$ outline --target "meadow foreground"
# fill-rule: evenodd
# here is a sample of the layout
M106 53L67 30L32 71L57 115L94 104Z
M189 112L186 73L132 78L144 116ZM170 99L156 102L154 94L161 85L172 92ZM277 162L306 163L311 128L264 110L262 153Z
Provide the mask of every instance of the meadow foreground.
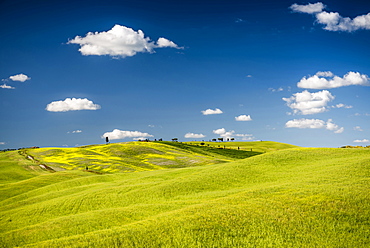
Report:
M102 174L88 173L82 170L65 170L52 173L36 167L32 170L33 163L23 160L17 152L8 152L1 155L1 171L3 175L0 187L0 247L368 247L370 243L370 198L368 192L370 185L370 149L292 148L264 153L248 158L190 167L171 168L131 173L110 173Z

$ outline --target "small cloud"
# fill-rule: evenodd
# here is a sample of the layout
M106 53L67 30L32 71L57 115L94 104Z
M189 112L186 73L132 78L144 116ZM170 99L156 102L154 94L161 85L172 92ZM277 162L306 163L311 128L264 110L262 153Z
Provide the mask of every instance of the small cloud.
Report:
M188 133L183 137L188 138L202 138L206 137L206 136L202 134Z
M334 77L334 74L330 71L319 71L314 75L321 77Z
M363 140L355 140L352 142L359 143L370 143L370 140L366 139L361 139Z
M252 78L252 75L248 75L245 77L249 78Z
M165 38L162 37L157 40L157 46L155 47L161 48L168 47L180 49L183 49L183 47L179 47L178 45L171 41Z
M76 131L72 131L71 133L82 133L82 130L74 130Z
M313 4L302 5L294 4L289 7L295 12L311 14L315 15L316 22L324 25L323 29L330 31L342 31L351 32L362 29L369 30L370 28L370 13L363 15L358 16L352 19L348 17L343 17L337 12L329 12L323 11L326 6L320 2Z
M243 19L239 18L238 17L235 21L235 23L238 23L245 22Z
M322 113L328 110L327 106L328 102L332 101L335 98L329 91L325 90L314 93L311 93L306 90L304 92L292 94L294 95L289 98L281 98L286 102L287 106L293 109L293 113L295 114L308 115L313 114Z
M111 132L107 132L105 133L100 137L104 138L108 137L110 140L123 139L128 138L139 139L143 139L151 137L155 137L154 136L147 133L145 133L137 131L124 131L117 129L115 129Z
M300 5L295 3L289 7L293 10L293 12L305 13L312 14L322 12L325 7L326 6L322 3L320 2L312 4L310 3L306 5Z
M225 128L222 128L214 130L213 131L214 134L218 134L220 137L228 139L227 138L239 137L243 140L251 140L253 139L253 135L251 134L236 134L234 130L226 131L226 129Z
M282 87L280 87L276 89L272 88L267 89L272 92L280 92L284 90Z
M331 107L333 108L344 108L349 109L354 107L350 105L346 105L341 103L333 106Z
M297 84L298 88L315 89L327 89L336 88L340 87L353 85L370 86L370 80L368 76L364 74L360 74L359 72L353 72L351 71L342 77L338 77L329 71L327 72L317 72L314 76L308 77L303 77ZM369 18L370 20L370 15Z
M208 109L203 111L201 111L203 115L208 115L221 114L224 112L217 108L213 110L212 109Z
M14 89L16 88L8 85L6 85L5 83L2 85L0 85L0 88L7 89Z
M240 138L241 140L245 141L249 140L253 140L254 138L252 134L235 134L235 136Z
M17 81L24 82L31 79L31 78L24 74L16 74L18 75L10 76L9 79L13 81Z
M326 122L322 120L318 119L307 119L301 118L303 119L299 119L289 120L285 125L286 128L290 128L309 129L324 129L332 131L334 131L334 133L342 133L344 130L344 128L337 125L333 123L331 119L330 119Z
M225 128L221 128L219 129L213 130L213 133L218 134L222 134L226 133L226 129Z
M355 126L353 129L356 131L363 131L363 129L359 126Z
M7 143L3 142L0 142L0 145L5 145Z
M145 36L142 30L136 31L127 27L119 25L115 25L111 30L99 32L88 32L85 37L77 36L73 39L69 40L67 44L76 44L80 45L80 51L82 55L107 55L118 58L123 58L135 55L140 52L145 52L154 53L154 49L168 47L179 49L184 49L176 44L174 42L162 37L158 39L156 43L149 38Z
M235 120L238 121L252 121L252 117L251 119L250 115L242 115L235 117Z
M66 98L65 100L61 101L56 101L52 102L47 105L46 110L52 112L63 112L81 110L96 110L101 108L101 106L97 104L95 104L91 101L85 98L84 99L78 98Z

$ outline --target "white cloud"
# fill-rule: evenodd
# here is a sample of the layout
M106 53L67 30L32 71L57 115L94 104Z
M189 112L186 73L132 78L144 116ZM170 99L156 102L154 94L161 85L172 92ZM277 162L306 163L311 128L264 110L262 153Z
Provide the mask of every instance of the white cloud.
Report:
M272 88L267 89L272 92L280 92L284 90L282 87L280 87L276 89Z
M254 77L253 76L249 74L250 75L245 76L249 78L250 78Z
M213 133L221 135L222 134L226 133L226 129L225 128L221 128L219 129L213 130Z
M219 109L217 107L215 110L209 109L202 111L201 111L203 115L210 115L217 114L221 114L224 112Z
M101 108L101 106L97 104L95 104L91 101L85 98L84 99L78 98L66 98L65 100L61 101L55 101L48 104L46 108L47 111L56 112L62 112L80 110L96 110Z
M345 130L344 129L343 127L339 127L338 125L333 123L331 119L330 119L326 122L322 120L318 119L309 119L301 118L303 119L299 119L289 120L285 125L286 128L291 128L310 129L326 129L332 131L334 131L334 133L341 133Z
M18 75L10 76L9 79L11 79L13 81L17 81L24 82L31 79L31 78L24 74L16 74Z
M250 115L242 115L235 117L235 120L238 121L252 121L252 117L251 119Z
M69 133L81 133L83 131L81 130L76 130L71 132L66 132Z
M3 142L0 142L0 145L5 145L7 143Z
M242 141L243 140L245 141L248 140L253 140L254 138L252 134L235 134L236 137L240 137Z
M343 31L350 32L355 31L361 29L370 30L370 13L363 15L358 16L352 19L348 17L343 17L337 12L327 12L322 10L327 7L320 2L317 3L313 4L302 5L294 4L289 7L295 12L314 14L316 18L316 22L324 25L323 29L331 31Z
M363 131L363 129L359 126L355 126L354 129L356 131Z
M127 138L142 139L150 137L152 137L154 136L147 133L143 133L138 131L124 131L117 129L115 129L111 132L107 132L105 133L100 137L104 138L108 137L109 139L110 140L123 139Z
M183 137L188 138L202 138L206 137L206 136L202 134L188 133Z
M331 107L333 108L344 108L349 109L354 107L350 105L346 105L342 103L338 104L335 105Z
M327 111L327 104L335 98L329 91L325 90L314 93L311 93L306 90L302 92L293 94L290 98L282 98L293 111L294 114L300 114L305 115L321 113Z
M221 137L226 139L229 138L237 137L241 137L242 140L251 140L253 139L253 135L251 134L236 134L234 130L226 131L226 129L225 128L221 128L219 129L213 130L213 133L217 134Z
M350 32L355 31L361 29L365 29L369 30L370 28L370 13L369 13L365 15L358 16L353 19L352 19L348 17L344 17L340 16L340 14L336 12L328 12L324 11L315 15L318 23L326 25L324 28L325 30L334 31L345 31Z
M171 41L165 38L161 37L157 40L157 46L158 48L169 47L180 49L184 49L182 47L178 47L178 45Z
M305 13L312 14L322 12L325 7L326 6L322 3L320 2L312 4L310 3L306 5L301 5L295 3L289 7L295 12Z
M366 139L362 139L364 140L355 140L352 142L359 143L370 143L370 140Z
M136 31L127 27L119 25L115 25L111 30L100 32L88 32L85 37L77 36L73 39L68 41L68 44L79 44L80 46L79 52L84 55L106 55L123 58L129 56L133 56L139 52L146 52L153 53L155 48L171 47L173 48L182 49L182 47L178 47L174 42L162 37L158 39L156 43L148 37L145 37L143 31L141 30Z
M356 113L353 115L358 116L362 116L360 115L366 116L370 116L370 114L369 113L359 114L361 113Z
M335 75L330 71L319 71L315 74L318 76L325 77L332 77Z
M6 85L5 83L2 85L0 85L0 88L7 89L14 89L16 88L8 85Z
M370 86L370 80L368 76L364 74L360 74L359 72L349 72L341 78L342 77L335 76L332 72L328 71L329 72L319 72L312 76L307 78L303 77L297 84L298 88L317 89L328 89L341 87L346 86L355 85Z

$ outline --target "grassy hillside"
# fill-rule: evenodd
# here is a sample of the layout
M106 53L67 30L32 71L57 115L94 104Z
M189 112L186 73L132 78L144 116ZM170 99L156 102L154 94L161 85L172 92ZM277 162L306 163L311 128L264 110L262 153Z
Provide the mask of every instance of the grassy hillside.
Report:
M168 170L147 171L136 173L120 173L99 175L75 170L69 170L46 174L0 186L0 246L5 247L210 247L370 247L370 198L368 193L370 186L370 151L366 149L316 149L302 148L276 151L233 162Z
M251 151L263 153L268 152L286 149L294 148L298 148L298 146L277 142L269 141L261 141L241 142L237 141L227 142L205 142L194 141L190 142L185 143L195 145L199 145L204 142L204 146L218 148L218 147L222 148L224 147L230 149L238 149L238 148L243 151Z
M35 176L40 175L40 173L46 173L40 167L31 161L26 159L24 155L21 155L22 151L10 151L6 152L0 152L0 185L11 182L15 182L26 179L31 178Z
M105 145L96 145L72 148L50 148L30 149L25 151L41 164L45 164L56 171L67 170L85 170L87 165L89 170L97 172L107 173L145 171L172 168L178 168L220 163L261 154L257 152L230 150L222 150L213 148L209 148L206 152L204 148L173 142L130 142L126 143L117 143Z

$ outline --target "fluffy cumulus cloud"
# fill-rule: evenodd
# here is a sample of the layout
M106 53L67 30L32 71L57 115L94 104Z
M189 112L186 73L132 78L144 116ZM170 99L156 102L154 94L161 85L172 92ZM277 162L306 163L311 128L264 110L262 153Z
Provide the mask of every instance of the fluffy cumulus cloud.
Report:
M178 45L171 41L165 38L162 37L158 39L157 42L157 47L162 48L162 47L166 47L179 48Z
M297 114L306 115L315 114L324 112L328 110L327 104L335 98L329 91L325 90L314 93L311 93L306 90L302 92L293 94L290 98L281 98L286 102L287 106L293 110L293 114Z
M226 131L226 129L225 128L221 128L219 129L213 130L213 133L218 135L223 138L227 139L228 138L232 138L237 137L243 140L251 140L253 139L253 135L251 134L241 134L235 133L235 131L234 130Z
M0 88L7 89L15 89L15 87L10 86L4 83L5 84L0 85Z
M370 86L370 80L368 76L364 74L357 72L349 72L342 77L336 76L332 72L328 71L326 72L318 72L314 75L309 77L303 77L297 84L298 88L315 89L327 89L336 88L340 87L353 85Z
M369 30L370 28L370 13L363 15L358 16L352 19L348 17L343 17L337 12L328 12L324 11L325 5L320 2L317 3L304 5L294 4L289 7L295 12L311 14L315 15L317 23L324 25L324 30L335 31L341 31L350 32L362 29Z
M370 140L366 139L361 139L363 140L355 140L352 142L359 143L370 143Z
M326 129L334 132L335 133L341 133L344 131L344 127L340 127L336 124L330 119L326 122L322 120L318 119L309 119L301 118L303 119L299 119L289 120L285 125L286 128L291 128L310 129Z
M236 119L234 120L239 121L252 121L252 119L250 115L241 115L234 118Z
M212 109L208 109L203 111L201 111L203 115L207 115L222 114L223 112L223 111L217 108L213 110Z
M201 134L190 133L186 133L184 137L187 138L202 138L207 137L205 135Z
M295 12L305 13L312 14L322 12L325 7L326 6L322 3L320 2L312 4L310 3L306 5L301 5L295 3L289 7Z
M65 100L61 101L56 101L52 102L47 105L46 110L52 112L63 112L81 110L96 110L101 108L101 106L97 104L95 104L91 101L85 98L84 99L78 98L66 98Z
M24 82L31 79L31 78L24 74L16 74L18 75L10 76L9 79L13 81L17 81Z
M142 139L152 137L154 136L149 134L150 133L145 133L138 131L124 131L117 129L115 129L111 132L107 132L105 133L100 137L104 138L108 137L110 141L111 140L122 139L128 138L137 139Z
M119 57L123 58L129 56L133 56L139 52L146 52L153 53L155 48L161 48L168 47L182 49L182 47L167 39L162 37L157 40L157 42L151 41L150 37L145 37L144 32L141 30L136 31L131 28L119 25L115 25L111 30L100 32L88 32L85 37L77 36L73 39L68 41L68 44L76 44L80 45L79 51L84 55L108 55L114 57Z

